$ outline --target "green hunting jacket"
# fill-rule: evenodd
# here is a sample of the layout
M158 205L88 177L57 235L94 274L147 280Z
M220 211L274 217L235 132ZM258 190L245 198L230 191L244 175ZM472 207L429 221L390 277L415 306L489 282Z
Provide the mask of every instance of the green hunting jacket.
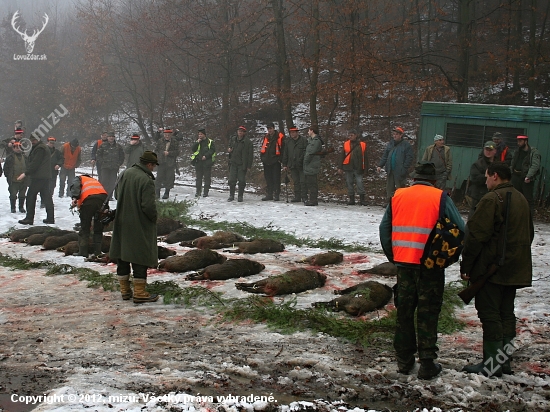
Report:
M510 181L499 185L493 190L486 194L479 202L475 212L467 223L468 230L465 240L465 246L462 253L461 272L470 275L470 282L475 282L488 271L491 263L498 263L499 257L498 242L501 225L505 218L504 207L507 191L512 192L510 207L508 229L506 233L506 247L504 263L489 280L489 282L508 286L525 287L531 286L532 278L532 264L531 245L534 235L534 230L528 203L524 196L514 188Z
M519 153L521 149L516 150L512 159L511 165L512 173L520 175L523 178L527 177L531 180L535 180L536 176L539 174L541 165L541 154L536 148L529 146L528 152L523 161L522 164L518 164Z
M299 135L296 140L290 137L285 139L284 152L283 151L282 165L291 169L295 169L302 170L303 168L305 152L307 144L307 139L304 137Z
M322 149L322 142L319 136L315 135L315 136L308 138L304 158L304 175L315 175L319 173L321 165L321 157L319 153Z
M117 206L112 237L109 254L111 259L117 259L150 267L156 267L158 263L157 232L156 224L157 220L157 215L154 177L152 172L147 169L145 165L138 163L125 170L122 174L116 189Z

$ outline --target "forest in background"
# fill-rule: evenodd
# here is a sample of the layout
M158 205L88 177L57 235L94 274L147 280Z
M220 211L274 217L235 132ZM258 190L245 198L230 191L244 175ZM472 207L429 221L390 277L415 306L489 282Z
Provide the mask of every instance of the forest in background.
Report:
M418 114L422 100L548 106L550 81L549 0L454 0L369 0L79 0L70 7L58 8L58 2L46 2L43 10L19 17L16 24L29 33L42 26L44 12L50 17L47 26L37 39L33 53L48 55L45 61L15 60L15 55L25 54L25 44L11 23L16 10L4 10L0 30L0 120L4 135L9 133L15 119L23 119L31 131L61 104L70 112L50 132L66 140L76 136L83 141L96 139L103 129L112 128L125 137L130 130L139 131L148 142L159 127L168 126L194 132L200 124L223 142L242 123L251 128L273 120L282 130L295 125L298 111L307 124L319 124L323 135L330 139L332 129L343 126L368 129L369 119L387 119L388 126L402 115Z

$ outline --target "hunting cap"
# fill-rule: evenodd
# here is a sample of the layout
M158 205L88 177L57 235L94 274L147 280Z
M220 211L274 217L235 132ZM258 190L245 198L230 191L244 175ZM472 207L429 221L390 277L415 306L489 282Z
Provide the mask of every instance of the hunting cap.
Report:
M50 142L55 142L56 140L56 138L52 136L51 136L47 138L47 141Z
M519 135L518 134L517 139L526 140L528 139L528 136L523 135Z
M153 163L159 166L157 154L151 151L145 151L141 157L140 156L140 161L143 163L147 164L148 163Z
M198 129L198 133L202 133L202 134L206 135L206 132L205 128L200 128L202 129Z
M163 132L166 134L168 133L172 133L172 129L169 128L165 128Z
M271 122L267 124L266 127L269 128L275 128L275 126L273 122Z
M492 137L493 140L502 140L502 134L499 132L495 132Z
M40 136L35 132L34 132L32 133L31 133L29 137L32 140L40 141L38 140L40 140Z
M114 131L111 131L107 132L107 137L115 137L115 133Z
M14 147L12 148L17 148L21 149L22 146L20 142L16 141L17 142L14 142L12 146Z
M398 126L399 127L396 127L392 130L395 132L402 134L404 133L404 129L402 127Z
M415 179L426 180L436 180L436 171L434 163L425 161L423 162L418 162L415 167L414 172L411 173L410 176Z
M140 135L137 133L133 133L131 137L132 140L136 140L140 139Z
M292 126L294 127L290 127L289 130L288 128L289 132L295 131L298 132L298 128L296 126Z
M442 135L436 134L434 137L434 143L435 141L444 140L444 137Z
M348 134L353 134L358 136L359 134L357 129L350 129L348 132Z
M484 148L491 149L489 150L494 150L496 149L496 145L495 142L491 141L487 141L484 146Z
M16 135L21 134L25 133L23 132L25 131L21 128L18 128L14 131Z
M72 147L76 147L79 146L79 142L78 139L74 138L76 139L71 140L70 144Z
M242 125L238 127L239 130L243 130L245 132L248 130L243 126Z

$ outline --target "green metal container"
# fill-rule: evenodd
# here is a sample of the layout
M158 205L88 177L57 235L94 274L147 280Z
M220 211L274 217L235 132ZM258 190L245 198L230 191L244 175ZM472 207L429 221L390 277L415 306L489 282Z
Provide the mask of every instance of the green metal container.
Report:
M464 194L467 183L470 167L478 158L482 150L484 142L491 140L494 132L500 132L504 141L513 153L517 148L517 135L525 135L529 136L529 145L536 148L540 151L542 159L542 165L535 189L535 199L540 197L541 188L544 186L543 200L549 192L547 181L550 177L546 172L550 166L550 108L462 103L423 102L421 112L419 135L417 144L419 160L426 148L434 143L434 135L439 134L445 136L445 144L450 147L453 158L453 165L452 176L448 183L450 189L455 188L455 199L459 201Z

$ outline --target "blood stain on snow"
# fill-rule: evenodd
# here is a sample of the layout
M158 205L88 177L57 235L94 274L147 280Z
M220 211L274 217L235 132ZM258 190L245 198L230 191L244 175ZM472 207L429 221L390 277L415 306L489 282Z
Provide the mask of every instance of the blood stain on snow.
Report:
M367 255L357 254L350 254L344 256L344 262L348 262L354 264L366 263L370 263L370 259Z

